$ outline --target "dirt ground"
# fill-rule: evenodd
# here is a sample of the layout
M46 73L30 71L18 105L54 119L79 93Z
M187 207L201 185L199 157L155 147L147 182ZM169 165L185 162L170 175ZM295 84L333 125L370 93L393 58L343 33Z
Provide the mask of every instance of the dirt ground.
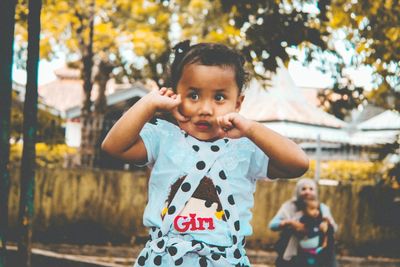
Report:
M35 243L32 250L33 254L33 267L99 267L103 266L114 267L123 267L132 266L142 247L143 246L133 246L125 245L121 246L111 245L82 245L60 244L45 244ZM400 259L381 258L373 257L360 257L338 256L338 262L341 267L356 267L360 266L377 267L400 267ZM247 252L253 267L270 267L274 266L274 261L277 254L271 251L253 250L248 249ZM16 252L16 246L11 244L8 248L11 261L9 266L17 266L11 263L17 261Z

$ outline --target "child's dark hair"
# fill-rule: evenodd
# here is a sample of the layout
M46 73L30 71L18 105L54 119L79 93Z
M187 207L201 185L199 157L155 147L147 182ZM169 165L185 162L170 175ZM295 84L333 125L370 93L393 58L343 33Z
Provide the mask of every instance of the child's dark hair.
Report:
M298 210L300 210L305 211L305 210L308 206L310 202L314 202L315 200L318 204L320 203L318 199L316 198L318 197L312 196L311 198L307 199L300 199L295 202L296 205Z
M207 66L211 66L232 67L235 72L236 83L239 89L239 93L241 93L245 84L247 81L247 73L244 68L245 60L243 56L234 50L224 45L215 43L202 43L191 45L189 39L178 44L174 47L175 57L170 67L168 86L176 92L177 85L182 75L185 65L196 63Z

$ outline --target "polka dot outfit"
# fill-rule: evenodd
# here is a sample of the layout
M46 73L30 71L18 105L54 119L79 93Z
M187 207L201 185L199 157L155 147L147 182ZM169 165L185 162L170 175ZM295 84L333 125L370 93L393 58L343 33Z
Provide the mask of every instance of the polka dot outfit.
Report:
M251 214L250 210L253 206L253 197L256 179L266 178L268 159L262 151L247 138L233 139L222 139L211 142L200 141L188 135L178 127L165 121L158 120L156 125L147 123L140 134L146 147L148 158L147 164L153 168L149 182L149 200L144 213L144 225L150 228L150 239L138 257L135 266L249 266L249 262L244 249L244 237L250 235L252 231L250 224ZM191 197L204 176L209 177L213 182L224 212L225 220L216 220L215 230L198 232L190 231L178 234L173 227L173 221L183 208ZM168 195L168 188L182 176L187 176L173 198L164 217L160 216Z

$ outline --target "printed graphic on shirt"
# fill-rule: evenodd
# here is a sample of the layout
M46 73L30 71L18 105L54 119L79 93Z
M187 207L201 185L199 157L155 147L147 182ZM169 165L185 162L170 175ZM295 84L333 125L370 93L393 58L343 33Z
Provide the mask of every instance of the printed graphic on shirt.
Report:
M176 231L180 232L195 231L211 231L215 229L217 220L222 220L226 221L223 210L213 183L211 179L207 177L204 177L197 188L180 213L174 218L173 225ZM176 193L181 186L186 177L180 177L171 187L170 192L165 207L162 212L161 216L164 217L168 209L168 206L174 198Z

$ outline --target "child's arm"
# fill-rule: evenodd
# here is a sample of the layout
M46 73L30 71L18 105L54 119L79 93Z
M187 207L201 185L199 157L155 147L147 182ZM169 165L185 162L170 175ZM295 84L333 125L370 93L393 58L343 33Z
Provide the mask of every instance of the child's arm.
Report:
M254 143L269 157L268 171L267 176L270 178L290 178L299 177L306 172L309 166L308 158L305 153L297 144L285 137L284 137L261 124L243 117L237 113L231 113L217 118L220 127L226 131L222 131L221 135L232 138L247 137Z
M179 113L177 108L181 101L180 95L176 95L172 91L165 88L160 89L162 90L154 90L142 98L137 102L119 119L106 136L102 144L102 149L112 155L127 160L137 162L143 162L147 160L147 154L145 146L139 134L146 122L148 122L154 115L156 111L163 110L170 110L178 120L185 120L185 118Z

